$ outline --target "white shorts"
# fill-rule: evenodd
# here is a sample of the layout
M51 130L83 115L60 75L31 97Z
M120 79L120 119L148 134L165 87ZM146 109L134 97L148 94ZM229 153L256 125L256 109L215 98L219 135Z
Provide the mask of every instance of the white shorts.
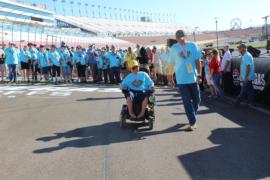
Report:
M206 80L208 85L214 85L213 79L211 75L210 74L206 74Z

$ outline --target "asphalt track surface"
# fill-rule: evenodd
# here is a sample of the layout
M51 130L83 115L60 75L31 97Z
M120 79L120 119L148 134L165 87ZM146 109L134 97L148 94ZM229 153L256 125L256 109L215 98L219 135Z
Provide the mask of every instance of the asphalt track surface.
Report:
M124 102L123 95L115 89L106 90L94 87L87 91L87 87L80 87L84 91L70 90L70 94L52 93L52 91L60 91L65 87L52 88L44 93L30 93L39 91L30 87L23 90L13 90L17 86L7 88L0 86L0 180L164 180L199 179L268 179L270 175L270 117L247 107L236 107L213 100L204 100L198 112L198 129L193 132L185 132L187 121L181 99L175 89L158 89L156 93L157 98L156 115L156 122L152 131L136 130L136 126L132 124L126 129L119 128L119 115L121 106Z

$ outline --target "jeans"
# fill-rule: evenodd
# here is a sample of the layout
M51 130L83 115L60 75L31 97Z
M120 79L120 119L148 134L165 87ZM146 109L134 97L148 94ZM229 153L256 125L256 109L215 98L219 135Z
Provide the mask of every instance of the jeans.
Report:
M233 82L232 73L230 72L224 72L222 76L223 84L223 89L225 94L230 95L232 94Z
M236 104L238 104L239 105L242 100L247 96L248 98L248 103L253 103L254 101L254 91L252 83L252 81L249 81L245 83L241 86L241 90L240 93L236 99Z
M195 117L197 113L201 99L200 97L200 93L199 86L195 83L191 84L184 84L178 85L179 91L182 97L183 102L186 114L188 118L189 122L190 125L194 125L196 122L196 117Z
M16 81L16 72L17 74L16 69L16 64L8 64L9 74L9 80L12 81L12 79L15 83Z
M114 67L110 68L110 83L112 84L116 83L120 83L120 68L118 67Z
M221 87L220 81L221 79L221 75L213 75L213 79L214 83L217 93L218 97L223 98L221 99L225 99L225 96L223 91Z

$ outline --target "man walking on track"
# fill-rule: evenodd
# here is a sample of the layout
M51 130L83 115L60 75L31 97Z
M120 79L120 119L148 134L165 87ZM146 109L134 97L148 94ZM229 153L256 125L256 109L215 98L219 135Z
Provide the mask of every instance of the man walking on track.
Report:
M178 42L172 46L170 54L170 66L169 75L170 73L169 79L173 84L173 73L175 73L176 77L177 86L182 97L183 102L186 114L188 118L190 125L187 130L192 131L197 128L196 123L196 115L200 102L200 92L198 84L200 84L202 79L201 78L201 67L200 58L203 56L199 48L195 43L191 42L187 42L185 39L185 32L179 29L176 33L176 38Z

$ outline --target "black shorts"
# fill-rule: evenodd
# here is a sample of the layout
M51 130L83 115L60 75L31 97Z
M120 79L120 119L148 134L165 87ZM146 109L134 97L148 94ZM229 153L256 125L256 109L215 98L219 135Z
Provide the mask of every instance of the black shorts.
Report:
M40 69L39 65L35 62L31 64L31 67L32 73L40 73Z
M86 65L82 65L79 63L76 64L78 74L78 78L79 77L83 78L86 77L85 73L86 69Z
M21 62L21 70L25 70L25 69L29 70L30 68L30 67L29 63L23 62Z
M142 103L147 96L148 98L149 94L148 93L140 91L131 90L126 94L125 95L126 99L128 97L130 97L133 103Z
M46 67L43 67L42 69L42 73L43 75L47 75L50 74L51 68L50 66Z
M60 66L56 66L54 64L52 68L53 72L53 77L60 77Z

